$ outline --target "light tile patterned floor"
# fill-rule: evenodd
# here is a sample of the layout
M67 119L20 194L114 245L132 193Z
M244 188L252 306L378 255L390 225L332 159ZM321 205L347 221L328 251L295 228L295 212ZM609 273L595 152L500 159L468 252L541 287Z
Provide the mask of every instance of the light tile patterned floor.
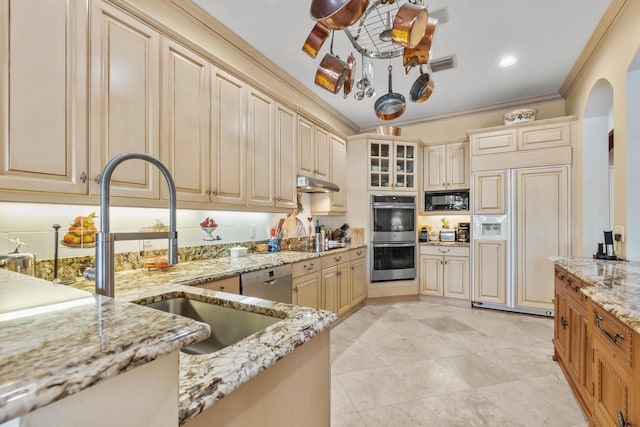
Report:
M588 426L587 421L560 369L552 359L553 319L484 309L476 309L425 302L403 302L389 304L367 305L334 327L331 338L332 382L332 427L417 426L443 427L456 426L546 426L559 427Z

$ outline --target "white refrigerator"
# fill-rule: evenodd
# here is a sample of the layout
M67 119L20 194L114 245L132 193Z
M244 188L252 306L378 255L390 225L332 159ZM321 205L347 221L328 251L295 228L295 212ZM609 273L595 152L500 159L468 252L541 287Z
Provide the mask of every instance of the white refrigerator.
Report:
M472 306L550 316L554 315L554 266L548 257L557 256L567 256L570 252L570 227L569 166L543 167L473 172L472 205L472 238L471 247L472 281Z

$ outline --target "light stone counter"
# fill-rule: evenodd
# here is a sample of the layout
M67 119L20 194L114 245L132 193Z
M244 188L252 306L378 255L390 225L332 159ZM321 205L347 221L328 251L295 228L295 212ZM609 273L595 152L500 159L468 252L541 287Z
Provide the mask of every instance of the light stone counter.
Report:
M590 285L591 286L582 289L583 292L624 323L640 334L640 262L609 261L590 258L564 257L553 257L549 259L556 264Z
M115 273L116 299L140 303L146 303L179 296L190 295L202 300L282 318L283 320L233 345L211 354L201 355L180 354L179 420L181 425L199 414L219 400L230 393L327 328L338 318L331 312L267 301L261 299L204 289L191 286L248 272L347 251L364 245L353 245L347 248L333 250L320 253L290 252L255 254L240 258L223 257L208 260L180 263L165 271L149 271L142 269ZM93 291L95 284L86 280L75 284L77 288Z
M210 332L209 326L189 319L105 297L0 269L0 423L18 417L83 390L93 385L174 352L185 346L206 338Z

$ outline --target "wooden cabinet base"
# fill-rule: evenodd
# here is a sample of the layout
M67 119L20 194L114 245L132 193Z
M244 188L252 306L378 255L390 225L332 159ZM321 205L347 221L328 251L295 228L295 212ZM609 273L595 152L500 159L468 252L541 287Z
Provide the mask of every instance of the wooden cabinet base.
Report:
M330 375L329 354L330 330L327 329L230 394L195 418L186 423L184 427L200 427L215 425L229 427L254 426L283 426L290 425L327 427L330 423Z

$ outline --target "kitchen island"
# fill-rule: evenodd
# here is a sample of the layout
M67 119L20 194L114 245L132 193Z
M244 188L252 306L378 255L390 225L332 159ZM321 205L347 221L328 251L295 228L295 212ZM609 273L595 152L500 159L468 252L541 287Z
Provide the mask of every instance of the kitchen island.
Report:
M640 397L640 318L640 262L608 261L589 258L554 257L550 259L555 263L555 281L554 302L555 306L554 347L554 359L558 362L590 421L595 425L637 425L640 421L640 406L636 405Z
M190 286L225 278L237 274L318 257L322 254L298 252L281 252L273 254L256 254L241 258L222 258L178 264L165 271L149 271L142 269L116 273L116 286L115 299L95 297L117 305L146 314L173 319L183 318L136 305L176 297L185 296L230 307L278 317L282 320L261 331L217 352L203 355L179 353L179 425L184 424L195 418L231 392L246 384L279 361L294 355L297 349L317 336L324 344L319 347L325 356L319 363L326 363L323 381L326 386L326 405L318 405L329 417L328 398L329 373L328 356L328 327L338 317L330 312L269 301ZM22 411L7 411L4 401L0 397L0 420L7 420L36 408L27 403ZM93 291L93 282L79 281L73 286L79 291ZM3 334L0 343L3 349L13 343L11 337ZM24 367L37 363L38 359L26 358ZM10 392L12 385L3 382L0 386ZM0 360L0 366L9 366L10 359ZM79 351L83 343L78 341L75 350ZM139 327L141 333L146 332L146 327ZM201 324L184 319L203 328ZM130 317L140 316L134 313Z

